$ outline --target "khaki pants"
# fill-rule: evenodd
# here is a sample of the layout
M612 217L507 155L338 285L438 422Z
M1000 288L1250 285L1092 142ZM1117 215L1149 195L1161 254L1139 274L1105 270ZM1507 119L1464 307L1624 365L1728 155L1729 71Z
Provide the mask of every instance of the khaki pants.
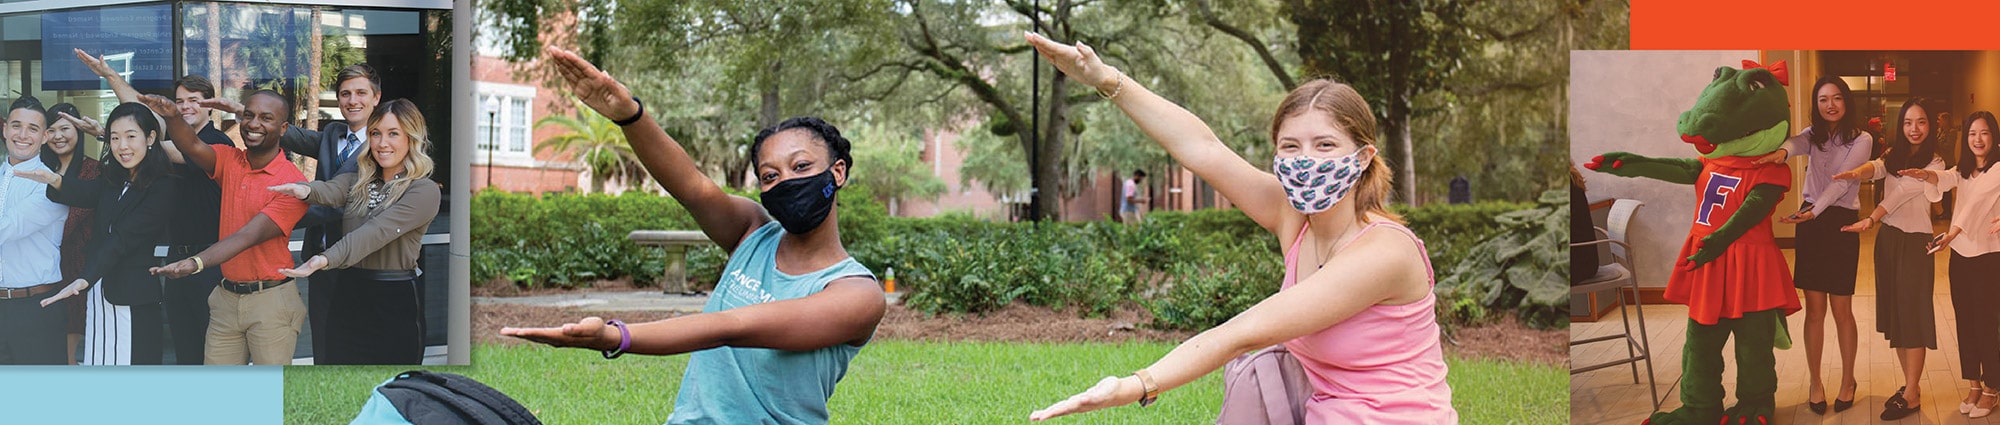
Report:
M231 292L221 287L214 288L209 295L210 317L205 346L205 365L243 365L246 360L255 365L291 365L300 332L305 322L306 308L298 291L298 286L295 282L248 295Z

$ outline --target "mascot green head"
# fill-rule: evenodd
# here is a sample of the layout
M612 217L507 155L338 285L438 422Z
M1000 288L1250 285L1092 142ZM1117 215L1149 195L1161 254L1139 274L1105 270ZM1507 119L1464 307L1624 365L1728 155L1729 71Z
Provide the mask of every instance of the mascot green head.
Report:
M1692 144L1704 158L1717 158L1731 156L1758 156L1768 154L1781 148L1789 129L1789 104L1784 86L1788 84L1784 62L1778 62L1767 68L1746 60L1742 70L1725 67L1716 68L1712 81L1702 92L1695 105L1680 115L1676 127L1683 141Z

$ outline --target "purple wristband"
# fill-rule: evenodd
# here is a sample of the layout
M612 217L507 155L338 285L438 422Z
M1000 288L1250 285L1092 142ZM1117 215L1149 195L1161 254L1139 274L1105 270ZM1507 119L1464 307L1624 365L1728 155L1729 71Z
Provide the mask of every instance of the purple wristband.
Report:
M629 349L631 342L631 335L625 323L620 320L615 319L605 322L620 329L621 335L621 341L617 349L609 351L604 351L603 354L606 359L615 359L624 353Z

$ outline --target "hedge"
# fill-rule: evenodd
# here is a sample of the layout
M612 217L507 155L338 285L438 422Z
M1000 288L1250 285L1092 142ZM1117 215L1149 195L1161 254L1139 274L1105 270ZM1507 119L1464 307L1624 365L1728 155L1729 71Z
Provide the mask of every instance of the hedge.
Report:
M907 306L926 312L982 313L1017 301L1099 315L1131 302L1153 311L1158 327L1185 329L1211 328L1276 291L1283 273L1277 240L1238 210L1224 209L1151 213L1141 225L1124 225L1105 221L1029 223L991 222L958 213L924 218L892 217L860 187L841 191L839 225L849 254L879 274L894 269ZM624 238L634 229L697 229L684 208L669 198L649 194L599 195L553 194L540 197L484 191L473 199L474 282L538 286L581 287L596 281L629 278L641 285L655 284L665 264L661 249L636 246ZM1507 229L1497 218L1514 211L1533 209L1534 204L1489 202L1395 209L1427 245L1440 281L1484 240ZM708 287L718 280L727 255L713 246L689 251L688 276L697 286ZM1471 291L1439 300L1440 309L1459 305L1459 311L1440 311L1454 321L1479 321L1486 309L1462 309ZM1465 277L1472 284L1491 284Z

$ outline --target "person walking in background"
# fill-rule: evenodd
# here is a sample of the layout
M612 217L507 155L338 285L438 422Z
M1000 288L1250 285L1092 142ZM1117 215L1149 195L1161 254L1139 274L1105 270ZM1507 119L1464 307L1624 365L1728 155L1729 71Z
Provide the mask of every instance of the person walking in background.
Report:
M1143 219L1143 210L1150 198L1142 192L1147 174L1142 170L1134 170L1131 178L1123 182L1121 190L1120 206L1119 208L1121 221L1125 223L1137 223Z

